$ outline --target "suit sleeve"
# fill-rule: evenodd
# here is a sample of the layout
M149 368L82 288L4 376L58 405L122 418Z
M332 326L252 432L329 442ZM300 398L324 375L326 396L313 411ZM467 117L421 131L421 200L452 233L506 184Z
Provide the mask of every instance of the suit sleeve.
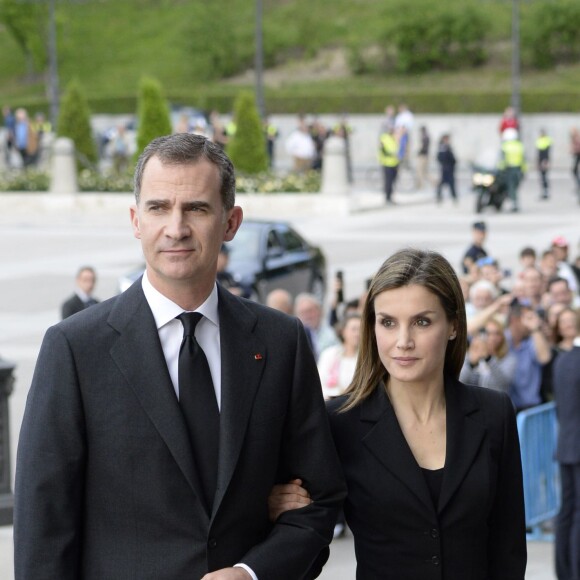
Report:
M16 472L14 524L15 562L15 580L34 580L47 579L71 580L81 578L80 565L82 526L82 501L84 490L85 443L83 414L73 358L69 343L60 329L54 327L48 330L42 345L27 400L19 441Z
M490 579L497 580L524 580L527 556L522 472L519 440L514 411L511 401L507 395L501 394L501 409L495 410L502 419L501 425L503 441L499 463L499 471L496 494L490 517L489 541Z
M295 365L289 372L293 374L292 386L281 454L279 471L281 482L294 477L301 477L314 502L305 508L288 511L279 517L267 539L247 553L242 562L252 568L259 580L293 580L316 578L327 557L327 550L340 507L347 492L331 434L316 364L301 324L297 322L298 326Z

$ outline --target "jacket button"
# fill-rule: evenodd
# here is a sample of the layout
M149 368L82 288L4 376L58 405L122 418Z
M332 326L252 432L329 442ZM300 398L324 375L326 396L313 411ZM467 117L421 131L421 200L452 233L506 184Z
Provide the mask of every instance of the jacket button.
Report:
M439 533L437 529L435 528L431 530L431 536L434 540L435 539L439 538Z
M440 561L439 557L435 555L436 556L433 556L431 560L433 565L435 566L439 566Z
M217 546L217 540L214 538L210 538L208 541L208 547L211 549L215 549Z

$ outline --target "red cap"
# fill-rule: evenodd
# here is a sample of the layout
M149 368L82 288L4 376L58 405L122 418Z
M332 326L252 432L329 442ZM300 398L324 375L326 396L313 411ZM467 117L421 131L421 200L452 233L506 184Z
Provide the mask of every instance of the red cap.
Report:
M565 237L561 236L556 236L552 241L552 246L558 246L556 247L566 248L568 247L568 243Z

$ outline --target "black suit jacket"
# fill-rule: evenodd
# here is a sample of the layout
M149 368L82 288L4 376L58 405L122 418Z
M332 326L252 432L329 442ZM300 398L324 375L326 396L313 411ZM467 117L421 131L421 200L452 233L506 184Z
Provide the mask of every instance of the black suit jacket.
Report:
M554 369L553 382L559 425L556 458L559 462L566 464L573 464L580 463L580 347L574 347L571 351L560 353L556 359Z
M260 580L294 580L308 576L307 571L330 541L337 511L345 492L322 397L317 370L301 324L297 320L219 290L220 335L222 362L222 390L218 484L211 518L203 507L187 431L165 362L155 323L139 282L123 294L91 308L49 329L42 345L26 407L18 450L15 498L15 571L17 580L148 580L199 579L207 572L243 562L253 569ZM302 476L315 502L307 508L283 514L273 526L268 520L267 497L274 483Z
M434 506L422 471L414 458L401 430L392 406L382 384L365 402L342 414L338 409L346 398L340 397L329 403L331 426L348 487L345 515L354 535L357 560L357 578L363 580L427 580L434 579L457 580L523 580L526 563L526 546L522 478L518 437L512 404L506 394L447 380L446 386L447 440L445 471L438 506Z
M97 299L91 298L88 303L83 302L79 296L75 293L62 304L61 309L61 315L62 319L67 318L89 307L98 303Z

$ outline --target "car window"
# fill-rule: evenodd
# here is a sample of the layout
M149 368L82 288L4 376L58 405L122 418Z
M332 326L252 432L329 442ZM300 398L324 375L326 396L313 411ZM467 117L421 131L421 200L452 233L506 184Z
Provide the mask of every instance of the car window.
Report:
M256 259L259 255L260 230L256 228L250 228L244 229L242 226L238 231L234 239L228 243L228 247L230 250L230 261Z
M283 232L278 233L282 235L286 249L291 252L294 251L302 251L304 248L303 240L294 232L291 230L287 230Z
M276 231L270 230L268 234L267 245L267 252L269 253L283 250L283 244L278 235Z

